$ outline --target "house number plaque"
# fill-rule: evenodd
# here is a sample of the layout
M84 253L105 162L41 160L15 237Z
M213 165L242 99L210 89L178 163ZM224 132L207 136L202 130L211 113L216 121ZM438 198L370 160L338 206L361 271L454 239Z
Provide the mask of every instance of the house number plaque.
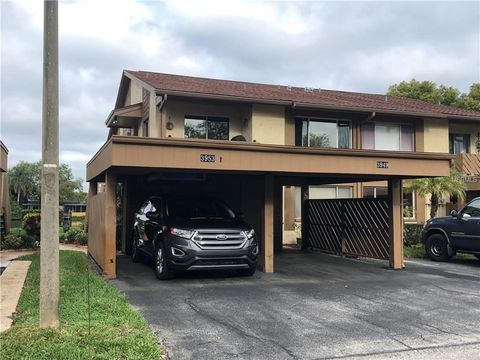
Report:
M377 161L377 168L382 169L388 169L389 167L389 162L387 161Z
M213 154L200 154L200 162L215 162L216 160L215 155Z

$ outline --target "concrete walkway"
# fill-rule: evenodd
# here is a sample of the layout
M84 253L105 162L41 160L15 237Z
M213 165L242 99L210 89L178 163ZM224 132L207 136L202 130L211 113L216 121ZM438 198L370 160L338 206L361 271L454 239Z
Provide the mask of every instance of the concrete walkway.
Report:
M17 305L23 286L31 261L14 261L8 266L0 277L0 333L10 328L13 320L13 314L15 313Z
M17 258L25 255L29 255L34 253L39 252L39 249L15 249L13 250L4 250L0 251L0 267L7 267L9 263L13 260ZM72 244L60 244L60 250L66 250L79 251L87 253L87 246L80 246Z

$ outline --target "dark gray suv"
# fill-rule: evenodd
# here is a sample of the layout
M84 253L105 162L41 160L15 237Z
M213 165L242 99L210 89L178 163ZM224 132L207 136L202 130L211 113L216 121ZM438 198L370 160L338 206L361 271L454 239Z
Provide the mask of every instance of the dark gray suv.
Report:
M144 255L152 257L155 263L154 270L157 277L162 280L172 278L176 271L211 270L220 269L235 269L240 275L247 276L253 275L256 269L258 250L258 245L253 228L242 220L242 216L237 215L224 203L218 199L205 197L157 196L148 199L135 215L135 221L132 233L133 239L132 260L136 262L141 261Z
M473 253L480 261L480 198L476 198L471 201L459 212L453 210L450 216L433 218L427 221L422 232L422 239L425 245L426 252L429 258L435 261L447 261L454 256L456 252Z

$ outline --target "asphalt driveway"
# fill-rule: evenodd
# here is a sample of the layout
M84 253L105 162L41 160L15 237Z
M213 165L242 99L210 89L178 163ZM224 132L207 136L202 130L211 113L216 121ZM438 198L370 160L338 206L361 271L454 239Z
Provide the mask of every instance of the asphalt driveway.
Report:
M340 357L405 358L447 358L450 354L452 359L480 359L480 262L476 260L461 260L451 263L435 263L425 260L407 261L407 271L390 271L382 261L349 259L323 254L288 251L275 257L276 274L265 274L258 272L251 278L239 278L228 272L185 276L169 281L157 281L149 264L133 264L126 256L118 258L118 279L112 282L127 294L132 305L139 309L166 348L171 359L315 359Z

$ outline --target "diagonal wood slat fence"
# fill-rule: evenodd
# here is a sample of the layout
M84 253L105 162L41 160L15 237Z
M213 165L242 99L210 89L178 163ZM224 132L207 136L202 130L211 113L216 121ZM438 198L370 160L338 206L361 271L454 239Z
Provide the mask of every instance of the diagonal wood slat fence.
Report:
M304 246L332 253L362 256L383 259L389 259L389 210L387 201L380 199L331 199L327 200L306 200L305 205L305 215L303 241L307 242Z

